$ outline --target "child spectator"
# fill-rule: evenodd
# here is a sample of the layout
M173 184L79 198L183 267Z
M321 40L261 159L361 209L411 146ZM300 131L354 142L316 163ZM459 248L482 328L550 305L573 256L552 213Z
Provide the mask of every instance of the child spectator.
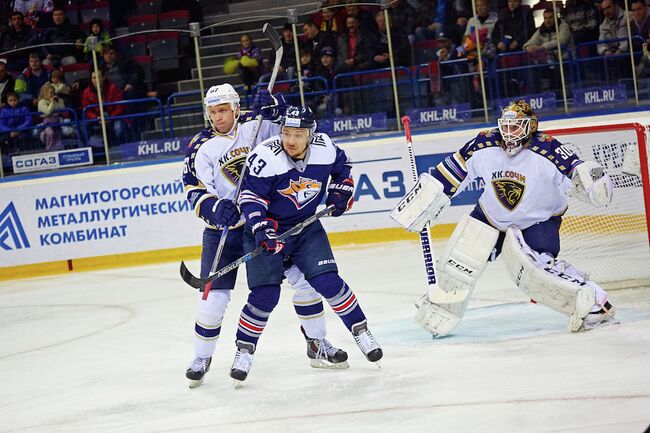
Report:
M103 20L95 18L90 21L90 34L85 40L83 52L84 52L86 61L91 64L92 60L92 51L91 47L93 44L93 38L96 38L94 42L95 46L95 50L98 55L101 54L104 47L111 46L110 35L103 29Z
M19 106L19 96L14 92L8 92L7 97L7 104L0 112L0 143L2 154L16 154L24 144L29 132L24 130L18 130L20 129L32 127L32 116L27 107Z
M248 33L243 33L240 39L241 48L238 56L239 62L239 72L241 79L245 86L248 93L252 93L252 89L259 79L263 70L263 59L261 51L254 43L252 39Z
M69 97L71 89L70 86L65 83L64 79L64 75L63 71L59 70L54 70L51 74L51 78L50 83L53 87L56 95L64 100Z
M43 115L43 124L59 124L61 121L60 114L54 111L65 109L64 101L56 95L54 86L47 82L41 89L38 102L38 111ZM61 126L49 126L43 129L40 134L41 142L45 144L45 151L54 151L62 149L61 138Z
M321 50L320 64L316 68L312 76L319 76L325 79L330 90L333 88L333 82L336 74L335 63L335 57L334 50L330 47L323 47ZM332 104L332 99L330 94L325 94L323 95L318 95L315 102L317 112L320 117L327 117L328 113L328 105ZM322 81L314 81L314 91L324 91L326 87ZM333 111L335 116L340 116L344 111L338 107L334 107Z

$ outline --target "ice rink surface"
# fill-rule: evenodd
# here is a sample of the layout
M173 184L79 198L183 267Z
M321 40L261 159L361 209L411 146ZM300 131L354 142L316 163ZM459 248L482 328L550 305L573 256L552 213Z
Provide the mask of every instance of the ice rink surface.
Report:
M349 352L349 370L314 370L308 364L305 345L291 302L291 289L283 287L283 295L261 339L248 380L236 391L228 374L233 359L236 322L247 295L243 268L227 314L210 371L202 387L190 390L183 373L194 355L192 342L196 294L179 279L177 263L84 273L0 283L0 432L40 433L71 432L338 432L504 432L643 433L650 423L650 288L610 291L621 324L578 334L565 333L566 318L544 307L532 304L503 274L500 263L490 264L472 299L468 313L453 335L438 341L412 323L413 303L424 291L424 272L417 242L406 241L380 245L335 249L342 275L355 291L369 319L370 327L385 353L381 369L367 362L342 324L326 305L330 341ZM189 262L190 269L198 273L198 262Z

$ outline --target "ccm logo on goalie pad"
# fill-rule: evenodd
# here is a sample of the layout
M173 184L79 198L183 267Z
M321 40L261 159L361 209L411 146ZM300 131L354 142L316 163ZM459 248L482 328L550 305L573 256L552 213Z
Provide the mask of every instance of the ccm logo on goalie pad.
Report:
M398 211L402 211L407 204L411 202L416 195L423 187L422 183L418 181L414 188L398 203L397 209Z
M454 267L460 271L467 274L471 276L473 274L474 270L454 261L454 260L450 258L447 262L450 265Z

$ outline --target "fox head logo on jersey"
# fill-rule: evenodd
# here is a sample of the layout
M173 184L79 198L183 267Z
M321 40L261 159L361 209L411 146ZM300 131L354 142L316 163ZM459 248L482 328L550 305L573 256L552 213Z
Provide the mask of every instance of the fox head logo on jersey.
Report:
M321 189L322 183L312 179L300 177L298 181L290 180L290 186L277 192L288 198L293 202L297 209L301 209L314 199L319 193Z
M221 166L221 170L223 175L231 184L236 186L238 184L244 164L246 160L246 154L228 161Z
M509 210L512 211L517 207L523 197L525 189L525 184L513 179L493 179L491 182L496 195L500 203Z

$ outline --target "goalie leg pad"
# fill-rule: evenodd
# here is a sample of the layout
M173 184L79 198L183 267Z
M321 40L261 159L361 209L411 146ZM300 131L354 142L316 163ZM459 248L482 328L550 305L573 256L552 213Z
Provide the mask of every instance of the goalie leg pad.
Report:
M508 274L514 283L531 298L569 317L568 330L575 332L581 329L585 317L594 307L596 303L597 287L604 293L602 289L576 268L562 261L554 261L552 257L544 254L540 254L533 250L527 245L521 232L518 228L509 227L507 231L503 247L502 254Z
M442 336L447 335L461 320L477 281L485 267L499 235L499 231L465 214L458 224L447 244L438 266L438 289L428 292L426 302L419 302L415 321L435 335Z
M436 179L428 173L422 173L414 187L412 188L390 213L391 218L409 231L418 232L422 230L428 222L434 222L445 209L450 205L450 198L445 194L443 185Z

